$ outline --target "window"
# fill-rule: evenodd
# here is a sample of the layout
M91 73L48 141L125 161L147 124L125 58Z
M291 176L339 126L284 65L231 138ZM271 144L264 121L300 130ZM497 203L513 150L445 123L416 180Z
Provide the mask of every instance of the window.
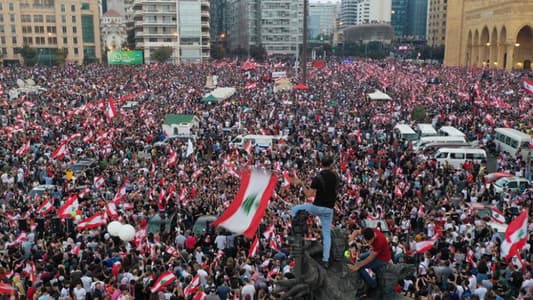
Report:
M76 23L76 16L72 16L72 23Z
M446 152L442 152L435 157L438 159L446 159L448 157L448 153Z
M63 37L63 43L65 46L68 42L67 37Z
M5 37L0 37L0 43L2 44L6 44L6 42Z
M36 37L35 39L35 43L38 45L42 45L45 44L45 40L44 37Z
M43 22L44 20L42 15L34 15L34 22Z
M48 37L48 44L52 44L53 45L57 44L57 38L55 37Z
M14 14L10 14L10 21L11 23L15 23L15 15Z
M77 33L77 29L76 26L73 26L72 28L72 32L75 33Z
M2 4L0 1L0 10L2 10L3 9Z
M22 26L22 32L25 33L32 33L32 27L30 26Z
M14 10L14 4L10 2L9 5L9 10L12 11Z
M65 4L61 4L60 8L61 6L61 12L65 12Z
M56 33L56 27L54 26L47 26L47 33Z
M82 3L81 6L81 10L89 10L90 8L90 4L88 3Z
M76 37L73 38L73 43L76 44L78 44L78 38Z
M23 37L23 45L32 45L33 43L33 38L31 37Z
M0 33L4 33L4 26L2 25L0 25Z
M47 15L46 18L46 22L50 23L54 23L56 22L56 18L55 15Z
M12 44L15 45L17 44L17 40L16 37L12 37Z
M64 15L61 16L62 23L66 23L66 16Z
M451 153L450 158L453 159L459 159L463 160L465 158L465 154L463 153Z
M22 15L21 18L21 22L24 23L31 23L31 15Z
M11 33L16 34L16 26L15 25L11 25Z
M73 3L71 6L71 12L75 12L75 6Z
M62 26L62 33L65 34L67 33L67 27L66 26Z
M44 30L44 26L35 26L34 28L34 32L37 33L42 33L46 32Z
M79 52L78 48L74 48L74 54L77 55L79 54Z
M94 43L95 41L94 24L94 20L92 15L83 15L82 18L82 34L83 42L86 43Z

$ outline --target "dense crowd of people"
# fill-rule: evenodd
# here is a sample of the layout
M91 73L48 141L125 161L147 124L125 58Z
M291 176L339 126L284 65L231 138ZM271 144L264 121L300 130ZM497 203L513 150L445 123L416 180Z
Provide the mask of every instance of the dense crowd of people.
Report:
M334 158L334 168L341 178L332 226L350 231L377 223L391 245L392 261L417 264L417 273L398 283L398 292L417 299L532 299L533 293L531 238L517 260L507 261L499 256L503 233L483 212L494 206L503 211L508 224L523 208L532 211L532 189L497 194L484 180L488 168L477 164L457 170L440 164L394 138L392 129L396 123L416 124L411 115L414 107L424 105L427 121L435 126L450 125L462 130L469 140L485 146L491 142L495 127L512 127L531 134L533 114L531 100L520 86L524 73L489 69L447 67L396 61L332 60L317 68L311 66L306 88L273 92L276 82L269 76L272 71L284 71L295 84L299 80L291 65L275 62L258 64L246 71L241 68L244 62L222 61L188 65L158 64L136 66L72 65L49 67L7 67L0 69L0 81L3 91L0 104L0 240L0 285L7 284L4 299L187 299L200 295L208 299L279 299L274 282L293 275L289 244L290 207L308 201L300 187L284 184L284 171L308 183L320 167L319 160L328 154ZM231 202L239 186L239 171L249 166L267 169L281 176L258 231L259 246L254 255L249 255L252 240L209 226L199 231L192 227L201 216L219 216ZM193 114L200 120L193 139L166 138L161 126L168 113ZM84 219L100 214L135 227L136 239L126 242L108 232L105 224L83 230ZM229 144L237 134L287 135L287 139L263 150L258 147L249 152ZM531 177L530 162L497 152L495 171ZM216 103L204 102L206 78L216 74L218 87L236 87L235 95ZM10 100L9 91L17 87L17 79L31 79L43 90L33 93L22 93ZM150 291L157 279L168 270L178 279L161 289ZM431 250L417 254L415 243L440 235ZM366 95L378 88L393 97L391 101L372 101ZM59 213L75 194L79 205L67 217ZM313 221L307 239L320 239L320 225ZM55 186L38 194L30 191L42 183ZM91 161L84 169L68 169L78 161ZM118 196L116 217L106 209ZM117 115L109 117L109 98L113 99ZM131 108L121 108L129 100L139 102ZM191 280L201 280L191 293ZM350 260L356 261L358 249L353 249Z

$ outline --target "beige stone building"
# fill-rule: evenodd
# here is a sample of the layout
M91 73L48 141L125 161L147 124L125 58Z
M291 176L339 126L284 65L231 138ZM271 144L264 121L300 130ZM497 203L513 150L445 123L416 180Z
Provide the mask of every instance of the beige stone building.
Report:
M0 0L0 49L4 62L22 61L21 55L15 53L15 48L22 48L25 44L36 49L38 54L37 59L38 64L50 64L55 62L57 49L67 49L66 61L79 63L101 61L100 17L98 0Z
M448 0L448 7L446 37L445 64L449 65L472 66L480 66L510 69L531 69L531 62L533 58L533 1L523 0Z
M430 0L428 7L427 32L427 44L434 47L445 46L446 26L447 4L448 0Z

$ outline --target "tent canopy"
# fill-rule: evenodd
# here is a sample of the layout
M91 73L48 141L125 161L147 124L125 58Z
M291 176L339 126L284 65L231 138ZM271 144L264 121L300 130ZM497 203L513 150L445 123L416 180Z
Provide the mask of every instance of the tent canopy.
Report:
M392 98L388 95L378 90L375 90L375 92L367 94L367 95L370 99L371 100L392 100Z
M309 88L308 86L302 83L299 83L295 86L293 87L297 90L308 90Z
M220 87L207 94L206 94L202 100L202 102L216 102L228 99L229 98L236 92L235 88L231 87Z
M207 95L203 97L201 101L203 102L210 103L217 102L220 100L211 94L207 94Z

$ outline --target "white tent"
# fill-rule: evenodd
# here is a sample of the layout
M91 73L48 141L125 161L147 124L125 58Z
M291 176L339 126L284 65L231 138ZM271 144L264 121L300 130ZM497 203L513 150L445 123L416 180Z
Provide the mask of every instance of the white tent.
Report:
M367 94L370 100L385 100L389 101L393 99L388 95L378 90L375 90L375 92Z
M217 88L208 94L207 94L203 97L206 97L210 94L217 98L219 100L225 100L232 96L236 91L236 89L232 87L221 87Z

